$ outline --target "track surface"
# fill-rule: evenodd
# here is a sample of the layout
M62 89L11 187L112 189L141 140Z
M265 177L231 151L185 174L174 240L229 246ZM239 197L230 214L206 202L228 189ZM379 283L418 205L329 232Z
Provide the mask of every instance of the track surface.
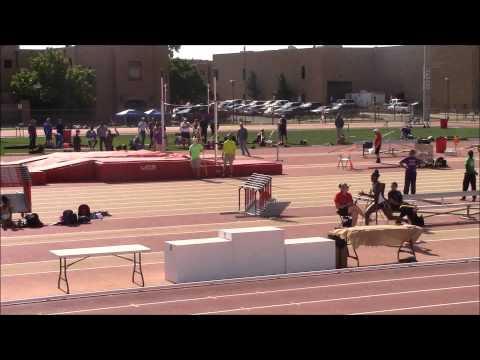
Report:
M140 314L264 314L408 314L480 314L480 295L479 260L463 263L410 267L336 274L312 275L268 280L244 281L236 283L195 286L179 288L171 286L159 289L148 289L143 291L83 298L71 298L16 305L4 305L2 310L4 314Z
M273 196L282 201L292 201L283 218L275 220L237 217L237 187L243 179L211 179L205 180L118 184L91 183L81 184L56 184L34 187L32 192L34 208L45 224L55 223L64 209L76 209L80 203L88 203L92 210L107 210L114 216L75 228L56 226L1 233L1 300L6 301L63 295L56 287L59 261L48 252L53 249L140 243L150 247L152 252L143 257L144 273L147 287L170 285L164 280L163 243L168 240L214 237L221 228L273 225L284 228L288 238L326 235L339 222L331 202L339 182L347 181L351 186L351 193L369 189L374 158L361 158L358 146L334 146L280 149L280 157L284 162L284 175L273 177ZM458 223L460 217L448 216L436 216L427 221L431 226L416 245L418 261L427 261L476 257L480 256L478 222ZM136 287L129 282L131 274L131 264L113 257L93 257L68 269L72 295ZM459 157L448 157L450 170L419 169L416 193L460 190L463 177L463 163L466 148L462 148ZM388 247L363 247L358 250L361 266L396 263L396 249ZM382 182L388 184L396 180L402 186L405 171L394 168L380 168ZM336 168L339 153L351 153L356 170L352 171ZM254 149L252 155L271 160L276 158L275 149ZM395 146L404 152L395 157L384 156L384 164L396 164L409 146ZM443 310L440 306L421 310L430 313ZM467 304L458 304L459 307L473 309ZM193 292L203 293L201 289L192 287ZM458 292L471 291L460 287ZM273 307L268 311L274 311L279 307ZM98 300L91 299L93 305ZM448 305L450 309L458 305ZM386 222L380 217L380 223Z

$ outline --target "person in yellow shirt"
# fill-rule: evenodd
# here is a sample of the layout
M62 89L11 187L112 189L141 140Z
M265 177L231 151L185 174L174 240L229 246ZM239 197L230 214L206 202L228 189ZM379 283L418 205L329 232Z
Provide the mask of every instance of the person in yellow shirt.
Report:
M227 134L227 140L224 141L223 146L223 175L225 178L225 174L226 166L228 165L229 167L230 177L233 176L233 163L235 158L236 148L236 144L231 134Z

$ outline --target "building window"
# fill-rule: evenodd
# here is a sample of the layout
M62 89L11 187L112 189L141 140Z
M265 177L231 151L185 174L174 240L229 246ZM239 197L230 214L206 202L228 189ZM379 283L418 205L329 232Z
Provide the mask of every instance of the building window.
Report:
M301 78L304 79L305 79L306 75L306 71L305 66L302 66L301 69Z
M242 71L242 76L243 80L246 80L246 70L244 67Z
M9 60L4 60L4 68L12 68L12 60L11 60L7 59Z
M128 64L128 76L129 80L142 80L142 63L139 61L130 61Z

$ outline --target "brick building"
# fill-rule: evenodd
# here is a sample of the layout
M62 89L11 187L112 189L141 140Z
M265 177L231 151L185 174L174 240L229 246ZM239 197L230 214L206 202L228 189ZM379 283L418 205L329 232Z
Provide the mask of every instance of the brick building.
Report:
M279 75L283 72L289 85L297 96L306 101L318 101L327 103L331 97L335 99L344 97L346 93L364 90L379 92L392 96L404 96L406 100L422 100L423 46L410 46L363 48L348 48L326 46L322 47L253 52L243 52L232 54L218 54L213 57L214 68L218 70L217 89L223 98L232 98L231 80L235 80L233 91L235 98L241 98L247 93L246 84L250 71L255 72L262 99L271 99L277 88ZM448 100L452 109L478 110L480 101L480 46L431 46L432 83L432 110L444 110ZM448 86L445 77L449 79Z
M80 45L61 48L57 51L63 51L70 60L72 65L81 65L95 69L96 73L96 105L93 113L94 121L98 122L110 119L113 114L127 108L147 109L152 107L160 108L161 88L161 77L163 73L168 84L169 55L167 46L96 46ZM12 105L14 100L10 93L9 84L11 76L20 69L27 67L31 56L41 50L29 50L19 49L19 46L0 46L1 82L1 94L2 108L6 108L8 104Z

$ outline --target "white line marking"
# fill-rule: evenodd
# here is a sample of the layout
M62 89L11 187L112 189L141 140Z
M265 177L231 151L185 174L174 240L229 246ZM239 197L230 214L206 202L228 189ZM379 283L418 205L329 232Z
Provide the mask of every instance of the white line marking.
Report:
M400 308L381 310L364 312L348 314L349 315L363 315L381 313L389 312L393 312L407 310L419 309L436 307L455 306L453 305L469 304L473 303L480 304L480 300L476 299L478 300L471 301L467 301L450 303L436 304L420 306L410 307Z
M477 274L480 272L477 271L473 272L467 272L431 275L401 278L385 279L379 280L334 284L315 286L292 288L272 290L241 293L221 295L216 295L214 299L218 299L243 296L262 295L286 292L300 291L345 286L351 286L369 284L397 281L402 281L420 279L468 275ZM144 303L136 304L140 306L161 305L175 303L209 300L213 298L210 295L205 297L180 299L164 301ZM121 305L116 306L97 308L93 308L59 313L55 313L54 315L86 312L116 309L128 307L130 305Z
M397 292L366 295L351 297L347 297L331 299L314 300L312 301L295 302L279 304L267 305L263 306L247 307L232 309L192 314L195 315L202 315L223 313L239 311L243 311L263 309L270 308L291 306L293 305L298 306L317 303L331 302L336 301L351 300L378 297L399 295L408 294L429 292L440 291L455 290L459 289L468 288L480 287L479 283L474 285L460 286L455 287L439 288L416 290Z

